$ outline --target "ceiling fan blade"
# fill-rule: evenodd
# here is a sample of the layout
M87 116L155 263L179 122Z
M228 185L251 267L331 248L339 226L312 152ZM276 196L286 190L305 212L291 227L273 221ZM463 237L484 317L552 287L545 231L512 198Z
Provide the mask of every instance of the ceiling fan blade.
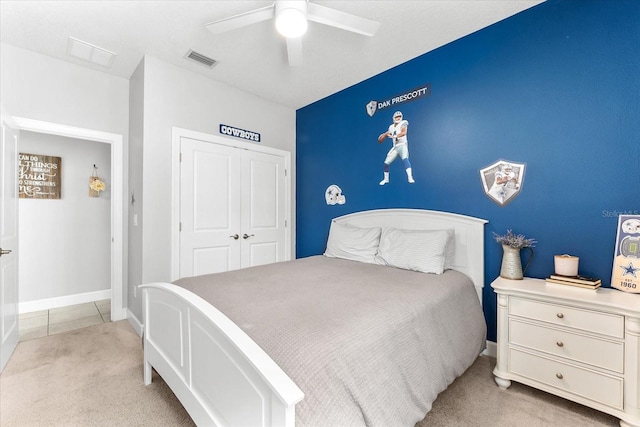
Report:
M274 5L272 5L250 11L205 24L205 27L214 34L219 34L270 19L275 16Z
M369 36L373 36L380 26L379 22L371 20L347 13L313 3L307 3L307 16L308 20L335 27L360 34Z
M302 65L303 56L302 53L302 43L301 38L287 38L286 40L287 44L287 48L288 60L290 66L298 66Z

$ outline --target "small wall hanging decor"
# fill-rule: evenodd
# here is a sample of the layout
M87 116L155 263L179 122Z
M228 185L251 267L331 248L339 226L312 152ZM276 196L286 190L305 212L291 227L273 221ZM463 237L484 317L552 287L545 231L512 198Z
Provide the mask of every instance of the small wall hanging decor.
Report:
M640 215L620 215L619 217L615 250L611 284L612 287L623 291L634 293L640 293Z
M104 182L98 177L97 169L98 169L96 165L93 165L93 171L92 175L89 179L89 197L99 197L100 191L104 191L106 187Z
M339 204L341 205L346 203L346 197L342 194L342 190L336 185L330 185L325 192L325 200L328 205L334 205Z
M19 153L19 169L18 174L19 194L19 198L44 199L61 199L61 158L59 157L36 154L24 153Z
M511 202L521 191L524 179L525 168L526 164L522 163L516 163L511 161L500 159L494 163L480 170L480 174L485 194L498 205L503 206Z

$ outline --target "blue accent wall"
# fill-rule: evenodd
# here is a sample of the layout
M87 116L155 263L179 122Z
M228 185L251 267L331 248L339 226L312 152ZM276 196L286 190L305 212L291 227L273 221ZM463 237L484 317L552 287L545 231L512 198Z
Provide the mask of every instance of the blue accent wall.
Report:
M324 252L331 218L356 211L381 208L416 208L448 211L488 219L485 231L485 274L484 307L489 339L495 341L496 297L489 285L499 273L503 249L492 238L492 232L503 233L508 229L539 240L527 276L543 278L553 272L553 255L568 253L580 257L580 274L602 277L604 286L610 285L618 213L640 214L640 2L636 0L551 0L412 60L297 111L297 258ZM501 159L527 164L521 193L507 205L501 207L484 194L479 170ZM408 139L415 184L408 184L400 159L390 164L391 183L381 187L383 160L392 143L377 144L377 136L387 129L397 108L409 122ZM427 83L431 84L431 96L378 111L370 117L364 108L369 101L385 99ZM325 203L324 192L331 183L341 187L347 204L330 206Z

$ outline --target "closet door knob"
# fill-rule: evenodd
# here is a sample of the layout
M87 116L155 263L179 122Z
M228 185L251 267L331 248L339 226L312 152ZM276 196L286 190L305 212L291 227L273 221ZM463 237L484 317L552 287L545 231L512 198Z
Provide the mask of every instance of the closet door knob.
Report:
M4 250L0 248L0 256L9 254L13 251L11 250Z
M563 377L562 373L556 373L556 377L559 379L563 379Z
M254 234L248 235L245 233L243 235L243 239L247 239L254 236Z
M564 317L563 313L557 313L557 317L560 319L564 318Z
M558 347L563 347L563 345L564 345L562 341L557 341L557 343L556 343Z
M235 235L230 235L230 237L236 240L240 239L239 238L239 235L237 234L233 234Z

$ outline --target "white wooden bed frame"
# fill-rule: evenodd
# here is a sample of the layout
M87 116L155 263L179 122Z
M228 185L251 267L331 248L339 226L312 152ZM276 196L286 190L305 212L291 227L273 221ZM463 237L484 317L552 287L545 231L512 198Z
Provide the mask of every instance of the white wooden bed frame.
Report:
M141 286L143 297L144 382L148 385L152 379L152 368L156 370L173 391L198 426L295 426L295 404L303 399L304 394L284 372L249 336L217 309L196 295L178 286L167 283L154 283ZM486 220L455 214L435 211L411 209L381 209L355 213L338 217L334 221L365 227L375 226L425 230L455 228L456 251L454 269L465 273L472 279L481 303L484 284L484 225Z

